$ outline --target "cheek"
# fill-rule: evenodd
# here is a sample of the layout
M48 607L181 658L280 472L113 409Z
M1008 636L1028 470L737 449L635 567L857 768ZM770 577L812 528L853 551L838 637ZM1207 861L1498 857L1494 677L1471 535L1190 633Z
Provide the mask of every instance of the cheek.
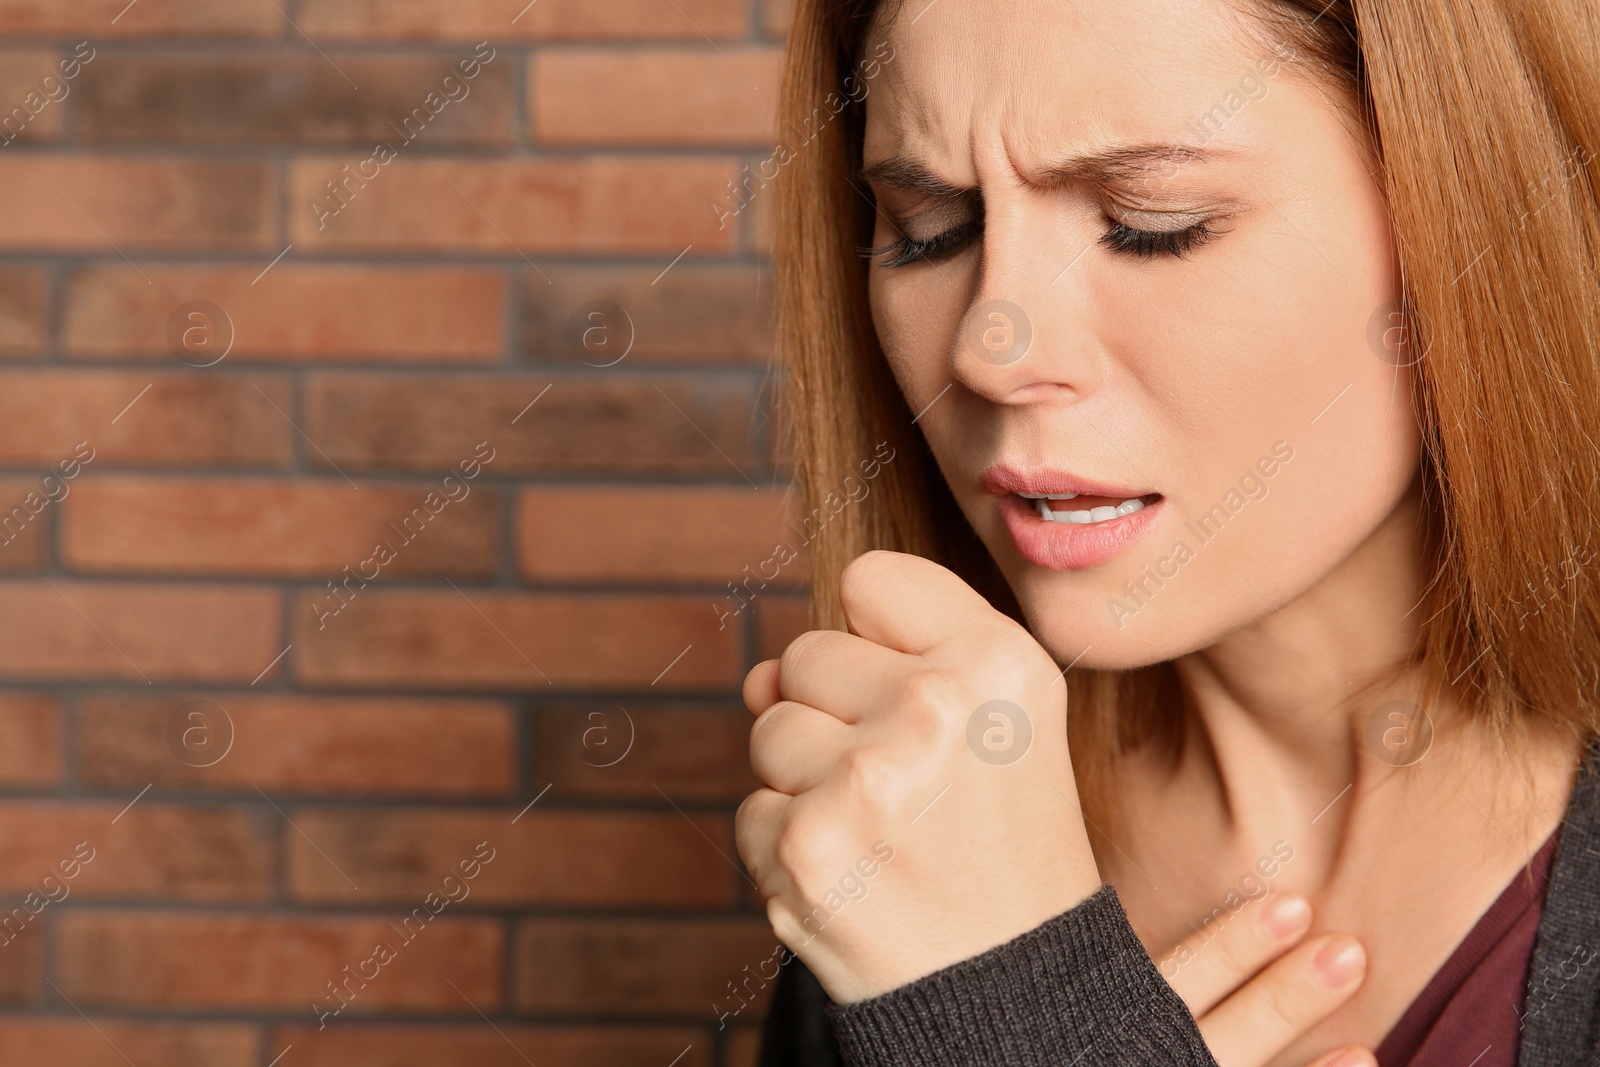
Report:
M885 360L911 413L923 415L916 422L941 466L949 471L952 462L966 447L978 443L972 434L959 431L953 421L954 410L965 402L950 387L954 381L950 357L964 311L970 301L971 267L966 261L977 257L961 257L932 268L909 268L901 272L874 267L869 276L869 297L874 325Z
M1354 200L1320 192L1340 208L1319 227L1297 218L1302 237L1279 220L1258 221L1234 231L1231 247L1183 272L1150 273L1131 284L1110 278L1098 286L1094 301L1118 327L1103 337L1123 378L1123 396L1144 414L1144 455L1160 468L1144 471L1167 497L1166 515L1147 537L1095 574L1069 575L1025 571L1020 600L1053 651L1093 647L1085 666L1126 667L1165 659L1206 645L1263 614L1264 601L1283 606L1328 576L1396 510L1417 472L1422 442L1412 401L1413 371L1370 343L1370 324L1399 290L1385 205L1376 191ZM1067 603L1078 608L1073 626L1061 623Z

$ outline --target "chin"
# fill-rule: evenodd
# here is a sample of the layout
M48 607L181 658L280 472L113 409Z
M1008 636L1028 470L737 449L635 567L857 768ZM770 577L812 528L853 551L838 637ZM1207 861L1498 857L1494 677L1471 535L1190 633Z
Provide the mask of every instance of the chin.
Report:
M1037 641L1063 666L1074 664L1077 668L1125 671L1164 662L1212 645L1233 630L1252 621L1244 617L1228 625L1216 603L1209 604L1192 589L1150 601L1135 612L1114 610L1107 602L1117 600L1110 593L1051 588L1060 583L1036 579L1031 583L1011 583L1028 626Z

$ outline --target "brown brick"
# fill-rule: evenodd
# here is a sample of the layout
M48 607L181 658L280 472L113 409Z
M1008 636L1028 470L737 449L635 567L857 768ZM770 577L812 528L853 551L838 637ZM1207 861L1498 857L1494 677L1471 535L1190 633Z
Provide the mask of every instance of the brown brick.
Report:
M523 272L522 336L524 352L531 358L602 367L614 361L737 364L760 364L772 359L771 277L743 266L699 265L684 261L664 273L658 268L577 267L564 269L547 279L530 270ZM622 309L622 317L603 305L608 303Z
M805 597L771 596L763 595L754 601L756 616L756 661L780 658L790 642L811 627L809 621L809 599Z
M0 146L47 143L58 139L66 104L77 87L72 81L63 77L64 69L59 65L65 54L54 50L0 51Z
M758 1067L761 1033L759 1020L753 1020L751 1024L738 1027L730 1027L723 1041L722 1067ZM741 1016L747 1013L741 1012Z
M13 693L0 694L0 784L8 786L41 786L60 782L63 770L61 743L61 714L59 700L54 696Z
M305 836L288 842L288 883L295 898L310 902L419 904L429 892L467 894L450 907L563 905L589 907L706 907L732 904L735 874L728 857L735 855L729 817L696 813L691 820L680 812L628 813L545 810L556 793L554 789L531 808L518 805L492 812L413 809L298 810L293 817ZM492 860L475 868L469 864L481 842ZM459 881L462 861L478 874L471 880ZM454 888L442 881L453 874L458 880Z
M70 898L143 897L160 900L266 900L273 893L276 815L229 808L172 805L145 798L132 803L136 790L124 801L85 804L50 801L12 801L0 803L0 894L20 895L35 891L47 895L40 883L53 875L69 890ZM80 843L88 844L77 860L90 856L70 879L62 879Z
M761 0L761 19L763 32L769 37L781 39L786 36L793 16L794 0Z
M544 1067L694 1067L712 1067L711 1050L699 1029L652 1027L623 1028L532 1026L497 1022L492 1026L480 1024L457 1026L409 1026L370 1024L358 1027L330 1025L320 1032L314 1027L278 1027L273 1048L294 1047L295 1067L399 1067L414 1064L430 1067L525 1067L529 1062Z
M647 581L705 582L720 587L726 583L752 579L752 589L764 584L793 586L805 579L807 556L793 548L802 538L785 523L788 517L783 490L697 487L615 487L593 488L540 487L523 490L517 501L518 555L521 574L534 580Z
M60 495L63 483L57 478L46 483L42 477L34 480L8 478L0 480L0 573L17 573L41 570L45 564L49 532L56 521L59 508L50 498L50 494ZM70 482L66 487L70 495Z
M736 226L720 227L709 204L737 174L732 160L627 156L568 159L462 161L415 156L414 150L401 149L402 158L385 165L364 187L351 186L341 200L324 189L348 159L320 156L297 160L290 168L288 206L291 236L297 248L307 251L415 251L473 253L517 260L549 253L658 253L663 267L689 244L701 254L732 250Z
M776 132L776 105L781 51L772 47L714 48L576 49L544 50L534 58L529 79L528 104L533 139L552 144L692 144L770 147Z
M449 796L506 796L516 786L516 728L511 709L490 701L338 698L239 695L100 693L83 698L76 717L75 738L79 778L91 786L140 788L151 781L164 788L190 786L241 791L256 799L258 787L275 797L287 792ZM186 746L184 728L198 729Z
M727 983L749 982L746 999L755 998L739 1015L762 1013L770 994L771 979L763 981L760 970L772 975L778 965L772 954L779 943L765 919L721 918L696 920L623 920L547 919L523 921L515 931L512 1004L520 1012L578 1012L608 1016L679 1016L717 1023L720 1010L732 1013L742 1005Z
M640 800L661 804L663 792L672 802L738 801L760 786L749 766L749 735L752 717L742 705L719 707L598 702L540 710L535 743L534 782L553 782L552 795Z
M475 78L465 79L456 64L473 56L466 48L459 56L373 56L338 52L294 54L120 54L103 56L85 68L75 133L88 142L187 142L202 143L353 144L367 150L350 161L365 157L378 140L401 144L407 135L403 120L411 118L410 134L423 146L508 144L511 126L510 62L477 63Z
M67 276L62 347L70 357L154 359L171 364L176 356L168 332L175 334L182 358L197 366L209 363L225 349L230 359L437 361L475 364L497 359L502 351L506 281L498 270L389 268L296 264L291 256L266 270L270 260L245 268L143 266L143 278L120 262L86 266ZM183 306L204 299L223 309L225 320L203 310L199 319L189 318ZM185 331L197 327L209 350L184 347Z
M528 689L547 685L679 690L733 685L738 667L739 645L735 628L720 629L704 598L660 596L605 597L516 593L468 587L441 591L361 591L334 614L317 594L302 594L293 606L294 674L302 684L327 687Z
M746 33L747 5L743 0L677 0L670 6L646 0L613 0L602 7L580 3L534 3L519 11L495 0L415 0L401 5L388 0L303 0L299 22L305 32L320 39L456 40L460 41L616 37L703 39L702 34L715 39L741 38Z
M372 1010L465 1012L462 995L488 1013L501 1007L503 932L498 920L438 916L408 943L387 918L106 911L67 912L56 918L57 982L63 994L84 1007L278 1011L300 1013L315 1021L311 1004L320 1002L330 1011L340 1004L326 984L341 978L349 982L348 1009L326 1022L333 1027ZM386 963L365 963L368 974L377 966L377 977L358 987L356 973L381 942L389 945L394 957Z
M0 0L0 31L9 35L32 35L50 36L91 34L97 38L103 36L174 35L191 36L276 36L282 32L282 15L270 5L239 4L236 0L142 0L134 5L125 0L81 0L67 5L54 0Z
M303 576L341 582L345 573L378 581L402 575L437 574L480 576L492 573L497 561L500 505L497 493L457 478L448 489L460 499L447 497L438 482L399 487L371 486L358 490L342 479L311 481L232 481L99 477L89 474L63 504L62 555L73 570L141 573Z
M47 341L49 307L46 276L41 269L31 267L7 266L0 268L0 359L35 359L41 357Z
M0 938L0 1005L37 1004L46 988L43 983L46 943L53 935L51 928L57 912L48 906L17 932L14 924L9 941ZM12 907L23 906L23 895L14 895L7 898L0 898L0 917L7 915Z
M771 190L760 189L752 185L757 195L744 194L746 203L744 209L739 209L738 200L723 199L720 203L721 211L733 211L742 219L746 250L752 254L763 258L770 257L772 249L772 233L773 221L772 214L773 196L760 194ZM724 216L718 211L719 219ZM757 167L762 162L758 158Z
M768 445L768 456L779 479L785 482L794 481L793 454L793 427L788 409L785 403L781 377L773 377L766 380L762 398L765 421L763 425Z
M255 1028L241 1024L184 1024L129 1022L100 1018L93 1022L77 1017L63 1001L60 1007L72 1017L0 1018L0 1062L11 1064L69 1064L73 1067L124 1067L128 1064L160 1064L164 1067L256 1067L262 1061Z
M272 590L117 583L105 584L59 580L51 582L27 580L0 583L0 675L12 679L86 679L228 681L249 682L278 655L280 595Z
M56 464L72 458L79 441L94 449L87 470L130 464L168 465L285 466L292 456L291 437L298 436L284 417L291 407L288 381L272 375L218 376L190 373L29 370L0 371L0 462Z
M143 250L190 249L265 249L274 241L275 191L271 171L266 163L31 154L0 157L0 187L7 191L8 210L0 214L0 248L94 253L119 258Z
M306 386L307 431L331 461L347 469L427 470L451 466L472 455L476 443L487 440L496 452L489 469L497 476L563 472L666 473L758 478L762 467L750 430L754 398L747 383L719 378L597 381L565 376L467 379L390 375L384 377L328 374L311 377ZM312 454L307 462L318 463L323 457Z

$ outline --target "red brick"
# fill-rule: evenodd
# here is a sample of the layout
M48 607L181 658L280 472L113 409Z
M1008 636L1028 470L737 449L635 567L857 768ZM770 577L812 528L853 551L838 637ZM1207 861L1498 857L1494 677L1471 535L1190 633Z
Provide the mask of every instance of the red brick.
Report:
M0 146L47 143L58 139L65 110L64 105L76 87L62 76L65 71L58 65L66 53L53 50L29 50L0 52Z
M567 0L543 0L519 12L496 0L412 0L403 4L385 0L302 0L299 24L309 34L319 39L457 40L461 41L572 38L677 38L700 41L703 34L716 40L743 37L748 18L745 0L676 0L669 6L646 0L614 0L602 6Z
M0 1062L11 1064L62 1064L74 1067L124 1067L128 1064L160 1064L164 1067L256 1067L262 1061L255 1028L241 1024L181 1024L130 1022L102 1018L91 1021L73 1015L69 1017L0 1018ZM62 1002L62 1010L71 1014L71 1007Z
M168 336L176 315L179 341L190 321L201 327L209 350L188 350L184 358L193 364L207 364L225 348L229 359L434 361L477 364L497 360L502 350L506 282L501 272L471 269L387 268L296 264L291 255L262 274L270 260L246 268L142 266L143 278L120 262L87 266L69 274L64 293L63 348L68 356L174 361ZM223 309L225 321L211 314L195 321L177 314L182 305L205 299Z
M47 988L43 982L47 942L53 935L54 916L50 907L46 908L9 941L0 940L0 1005L37 1005ZM0 918L11 907L21 903L23 897L18 896L0 902Z
M541 254L574 252L661 253L663 267L690 244L701 254L732 250L736 226L721 227L709 205L738 174L732 159L609 157L566 159L465 161L420 157L402 146L399 157L384 166L364 187L352 186L342 202L324 189L325 183L340 177L346 158L306 157L291 164L288 201L291 240L303 251L378 251L474 253L518 262Z
M525 1067L529 1062L544 1067L694 1067L711 1067L713 1060L703 1033L697 1029L656 1027L588 1028L516 1025L497 1021L493 1026L480 1024L457 1026L407 1026L372 1024L358 1026L278 1027L273 1048L293 1046L294 1067Z
M0 267L0 359L32 359L41 357L47 341L49 307L47 279L44 272L37 267Z
M775 47L718 48L617 50L582 48L543 51L534 58L529 79L528 103L533 139L552 144L692 144L770 147L776 135L776 105L781 54Z
M295 53L107 54L84 69L74 134L87 142L354 144L369 152L376 140L397 140L395 128L409 117L419 139L430 145L493 145L509 143L511 124L511 63L478 64L476 77L465 79L457 63L474 55L465 47L457 55L363 55L336 51Z
M500 1009L503 932L497 919L459 919L442 913L408 943L387 918L106 911L65 912L56 918L57 982L63 994L82 1007L301 1012L314 1023L313 1002L335 1009L339 1004L326 985L369 959L378 943L388 943L395 954L362 989L350 978L353 1002L327 1025L347 1023L351 1016L378 1010L466 1012L462 994L486 1012Z
M56 522L58 508L50 499L51 492L58 495L62 492L58 479L45 484L42 477L34 480L14 479L0 479L0 573L38 572L46 563L49 532Z
M718 378L596 381L570 377L458 378L326 374L312 377L306 387L307 432L327 456L307 455L312 464L335 463L346 469L427 470L453 467L485 439L495 451L490 470L497 476L563 472L710 474L721 478L758 477L762 467L750 429L755 398L746 382Z
M193 249L265 249L274 241L275 191L271 171L266 163L31 154L0 157L0 187L6 190L9 209L0 214L0 248L101 254L116 259L144 250Z
M754 575L753 589L770 577L769 584L795 585L806 578L806 554L774 553L779 544L793 546L802 538L785 524L789 515L782 490L684 487L620 487L586 488L541 487L524 490L517 500L518 556L522 576L537 580L650 581L708 582L718 586Z
M333 794L506 796L516 785L516 727L512 711L504 705L489 701L338 698L242 695L99 693L83 698L74 723L78 776L94 787L192 786L243 791L254 800L257 786L275 797L289 791ZM174 718L199 728L187 762L175 754L168 732ZM0 730L6 721L0 704ZM204 742L222 746L207 751Z
M126 800L106 803L67 803L55 801L0 801L0 892L21 895L37 891L43 896L42 879L52 875L60 879L62 862L71 861L78 845L87 842L93 858L79 867L75 876L61 881L70 892L67 898L141 897L162 900L266 900L273 893L276 815L207 806L177 806L144 798L133 803L136 790ZM0 906L0 919L14 914Z
M233 481L96 477L90 473L63 504L61 551L67 565L78 571L277 576L303 576L341 582L345 567L349 574L378 581L402 575L439 574L480 577L494 571L498 552L500 503L497 493L458 479L451 483L452 501L437 482L400 487L370 486L358 490L342 479L312 481ZM375 553L379 544L388 546L389 561ZM431 492L440 511L424 505Z
M55 696L14 693L0 694L0 784L8 786L42 786L59 783L63 770L60 702Z
M428 893L469 893L450 907L563 905L587 907L700 907L732 904L735 873L727 857L734 856L730 818L696 814L693 823L680 812L622 813L544 810L536 806L519 814L520 806L488 812L416 809L298 810L293 817L304 835L288 840L288 882L295 899L323 903L420 903ZM471 880L460 880L460 863L472 860L479 843L492 858ZM537 803L546 804L558 794L553 790ZM458 882L442 885L453 874Z
M553 783L551 795L640 800L661 804L663 793L674 802L719 800L736 803L760 786L749 766L749 735L752 717L742 704L719 708L677 705L599 703L542 709L539 714L535 746L534 781Z
M9 35L31 35L52 36L91 34L95 37L164 35L185 36L276 36L282 32L282 15L270 5L239 4L236 0L141 0L133 5L124 0L81 0L67 5L55 0L0 0L0 31Z
M753 601L756 614L756 650L755 657L757 661L781 657L788 644L802 633L812 628L809 621L809 599L804 597L762 596Z
M53 583L38 581L0 582L0 675L9 679L58 679L76 682L84 679L233 681L249 682L279 654L280 593L271 590L117 583L105 584L59 580Z
M763 1013L770 991L770 980L762 989L761 968L771 975L778 962L769 962L779 942L764 919L722 918L695 921L547 919L523 921L515 932L512 1001L517 1010L527 1012L576 1012L608 1016L680 1016L717 1024L719 1008L732 1013L741 1003L727 985L749 981L747 998L757 998L738 1015Z
M291 438L298 436L284 417L292 406L287 380L271 375L232 376L198 373L31 370L0 371L0 462L55 464L72 456L78 442L87 442L94 451L89 470L122 465L285 466L292 456Z
M532 359L553 360L572 365L604 366L614 359L626 359L629 366L642 362L763 364L772 357L772 316L770 274L739 265L699 265L682 261L663 274L659 267L570 267L545 278L531 270L523 271L522 349ZM608 303L623 309L622 317L603 305Z
M313 606L324 603L316 594L301 594L293 608L294 671L301 684L329 687L524 689L549 685L678 690L732 685L737 673L739 647L734 628L719 630L705 598L656 596L602 597L532 594L468 587L443 591L362 591L334 617L320 616Z

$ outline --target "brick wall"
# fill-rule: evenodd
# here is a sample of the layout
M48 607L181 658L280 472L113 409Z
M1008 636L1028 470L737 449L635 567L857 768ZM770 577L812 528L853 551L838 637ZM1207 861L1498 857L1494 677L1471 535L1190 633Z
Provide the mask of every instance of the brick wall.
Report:
M733 994L776 944L735 858L731 813L750 788L742 674L804 626L803 559L735 615L725 594L784 537L786 469L775 429L764 198L719 219L728 183L771 150L784 4L745 0L246 0L0 0L0 807L0 1063L188 1067L751 1065L764 995L745 1008Z

